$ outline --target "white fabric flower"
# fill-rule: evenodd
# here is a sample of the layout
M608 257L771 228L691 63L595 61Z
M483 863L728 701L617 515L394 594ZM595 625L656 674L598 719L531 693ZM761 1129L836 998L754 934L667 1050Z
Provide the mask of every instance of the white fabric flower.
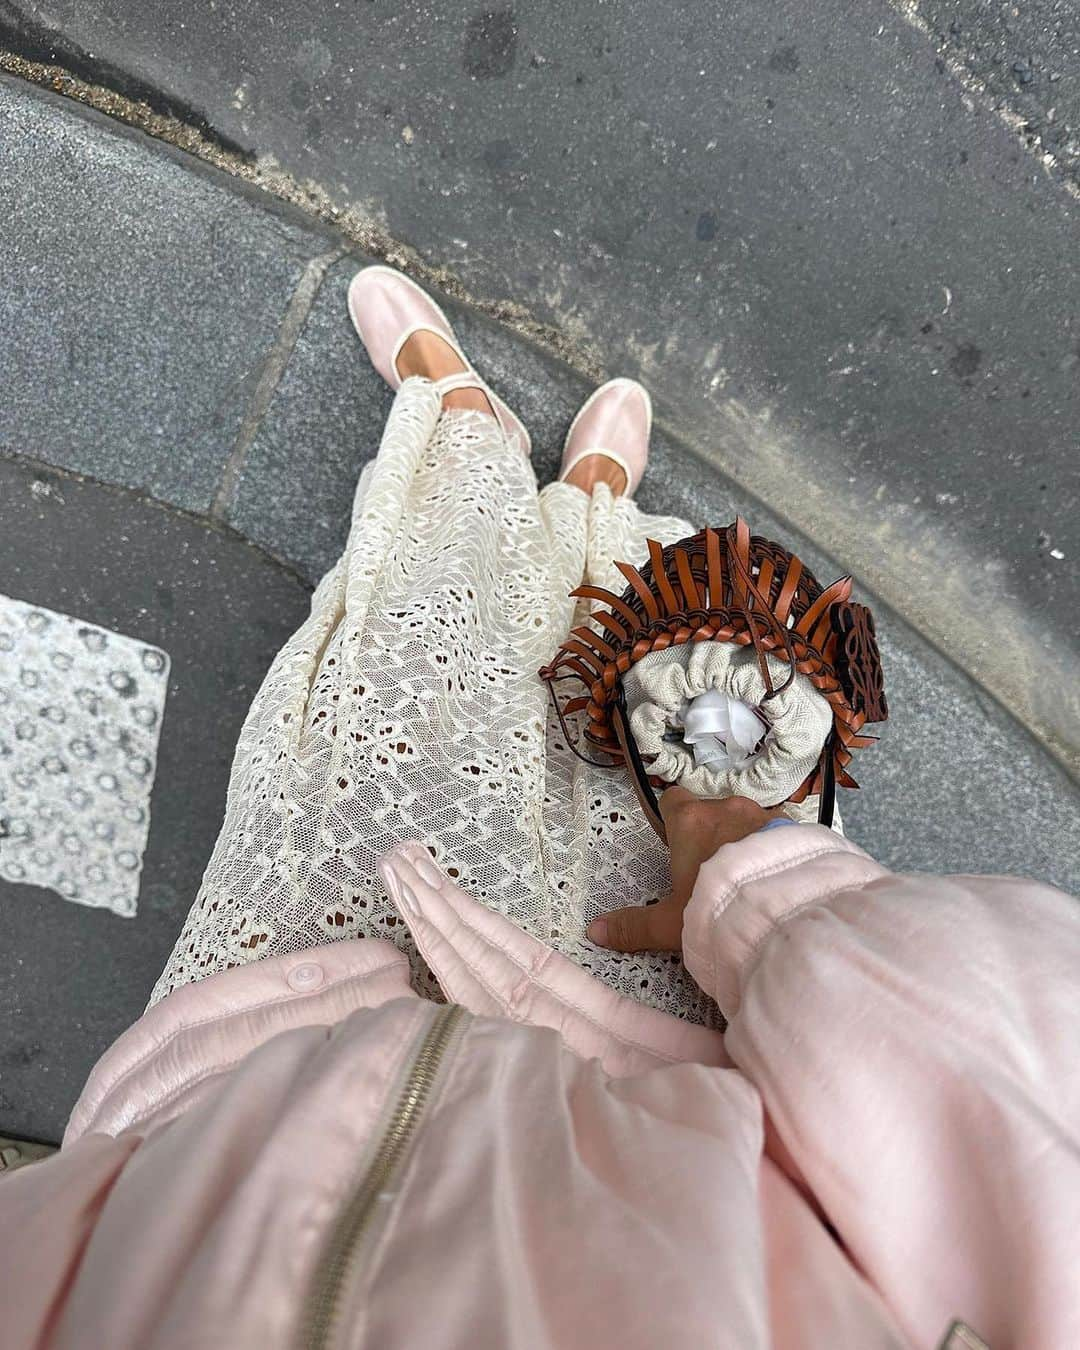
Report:
M692 748L695 767L707 766L717 770L739 769L753 757L768 728L749 704L715 688L709 689L682 703L679 713L684 742Z

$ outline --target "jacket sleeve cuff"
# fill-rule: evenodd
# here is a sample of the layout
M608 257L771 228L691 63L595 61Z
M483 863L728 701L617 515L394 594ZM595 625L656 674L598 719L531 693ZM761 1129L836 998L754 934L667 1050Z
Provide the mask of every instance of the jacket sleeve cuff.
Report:
M69 1119L63 1142L65 1149L85 1133L100 1132L116 1135L133 1126L161 1121L165 1103L182 1101L186 1086L206 1082L276 1035L298 1026L334 1025L361 1007L372 1007L395 998L412 995L407 957L387 940L361 939L335 942L229 969L176 989L150 1008L106 1050L91 1072Z
M802 825L798 828L760 831L737 842L722 846L701 868L684 917L683 949L685 965L702 988L714 998L729 1021L738 1009L744 989L765 941L788 917L809 905L822 902L841 891L855 889L889 873L860 848L830 829L816 825Z

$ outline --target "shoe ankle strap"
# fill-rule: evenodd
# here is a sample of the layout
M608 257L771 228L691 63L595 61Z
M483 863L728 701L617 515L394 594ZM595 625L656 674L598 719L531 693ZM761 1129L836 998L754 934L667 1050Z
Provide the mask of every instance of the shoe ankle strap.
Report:
M633 475L630 465L625 456L618 452L604 447L588 447L574 453L571 459L563 463L559 475L559 481L564 481L572 470L582 461L591 456L600 456L614 462L623 472L627 481L627 492L633 492Z
M488 395L487 387L477 373L471 369L450 374L432 382L434 387L441 396L456 390L467 389L478 389Z

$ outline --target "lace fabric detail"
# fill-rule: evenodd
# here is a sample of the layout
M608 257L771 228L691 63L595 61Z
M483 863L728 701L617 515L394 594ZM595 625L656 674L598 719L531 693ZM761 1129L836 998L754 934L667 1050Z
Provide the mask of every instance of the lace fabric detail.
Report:
M437 999L439 991L375 873L376 858L399 842L418 839L466 890L628 995L695 1021L718 1026L719 1014L672 955L601 952L584 938L585 925L601 911L662 896L669 886L667 855L637 806L627 774L586 766L568 749L537 672L588 607L567 594L585 579L610 588L620 583L613 559L647 557L646 537L675 542L692 531L685 520L648 516L601 484L590 497L568 484L552 483L538 493L531 465L483 413L442 411L431 382L413 377L398 392L378 454L360 477L346 553L315 590L310 616L275 659L253 703L237 745L221 833L192 909L150 1002L183 984L242 963L348 937L379 936L408 954L417 991Z

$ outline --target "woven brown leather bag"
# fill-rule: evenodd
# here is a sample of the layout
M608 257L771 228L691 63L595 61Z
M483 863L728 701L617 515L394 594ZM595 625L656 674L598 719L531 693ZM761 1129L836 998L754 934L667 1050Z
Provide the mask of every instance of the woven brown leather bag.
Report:
M740 516L724 529L707 528L666 548L649 540L649 560L642 567L616 562L629 587L620 595L593 585L578 586L570 595L601 602L589 617L595 627L577 626L539 675L548 685L568 744L581 759L607 767L627 766L645 815L662 839L666 836L656 793L670 784L651 773L632 736L622 677L643 656L685 643L729 643L753 647L766 689L760 712L768 722L768 701L791 685L797 672L806 676L830 705L833 721L815 768L785 800L796 802L819 793L819 821L832 825L836 786L859 787L847 770L854 751L878 739L863 733L865 724L886 721L888 709L873 617L867 606L851 601L852 579L847 575L825 589L795 555L774 541L752 534ZM585 713L584 741L607 757L601 761L582 754L568 731L566 716ZM788 673L781 685L774 684L767 656L784 660ZM569 679L586 691L560 702L555 686Z

